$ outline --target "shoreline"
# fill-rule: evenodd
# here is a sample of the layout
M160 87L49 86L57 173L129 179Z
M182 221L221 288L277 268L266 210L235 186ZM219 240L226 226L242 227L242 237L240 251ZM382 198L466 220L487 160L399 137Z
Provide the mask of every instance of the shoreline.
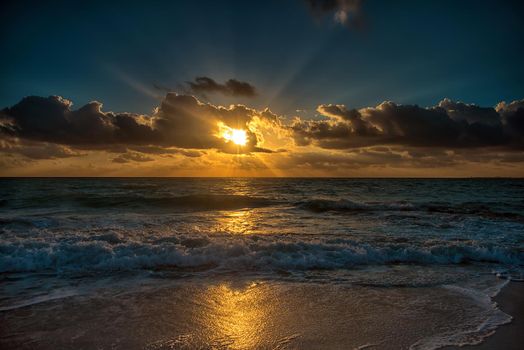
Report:
M524 323L524 283L520 282L510 282L493 298L499 309L513 317L509 324L502 325L496 329L494 334L488 337L481 343L475 345L455 346L450 346L442 348L448 350L492 350L496 349L515 350L522 349L523 345Z
M85 292L68 297L25 306L0 313L0 319L3 324L0 334L0 347L8 349L105 348L135 349L190 348L228 348L251 349L259 348L324 349L407 349L418 342L417 348L431 348L431 342L423 341L436 335L451 331L450 322L457 321L456 326L462 329L471 325L468 321L478 313L475 301L459 292L444 288L425 287L419 288L383 288L311 283L305 284L286 281L259 281L255 279L218 278L193 281L166 280L164 284L156 280L145 281L137 289L134 279L129 286L123 280L99 291L94 288L89 292L89 283L79 287Z

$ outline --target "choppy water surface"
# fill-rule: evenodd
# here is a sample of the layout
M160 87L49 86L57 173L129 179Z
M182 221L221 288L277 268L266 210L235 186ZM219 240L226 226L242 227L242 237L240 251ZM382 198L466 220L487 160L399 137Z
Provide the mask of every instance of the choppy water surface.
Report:
M120 299L120 293L135 293L122 308L145 311L144 303L153 304L175 290L182 294L192 289L192 296L201 303L225 302L215 294L245 295L238 308L253 294L263 299L262 308L274 307L262 293L271 294L287 307L300 299L314 303L318 290L331 297L302 312L319 315L331 305L346 305L342 309L362 315L371 326L384 311L384 306L368 302L381 292L380 300L391 297L391 315L413 314L422 307L434 331L427 335L422 330L398 343L395 347L434 348L440 345L477 342L510 317L496 308L489 297L505 283L507 277L520 278L524 260L524 180L312 179L145 179L0 179L0 313L6 326L0 332L6 346L59 346L64 338L76 345L74 339L83 339L80 333L46 333L38 326L48 323L46 317L61 315L65 319L83 308L91 309L96 298L106 300ZM243 348L264 346L284 348L328 343L312 336L322 328L312 319L307 334L301 333L307 325L274 329L257 339L237 331L218 339L216 327L210 332L205 309L198 311L193 332L174 327L168 330L172 337L158 336L134 344L138 348L180 346ZM394 347L387 326L383 331L360 339L354 336L331 345ZM130 343L114 343L115 334L127 325L115 329L99 347L132 347ZM342 312L325 319L352 328ZM445 304L432 302L441 298L455 304L453 313ZM26 323L23 314L31 309L31 323ZM177 303L173 309L188 309L188 304ZM57 342L43 342L35 334L48 340L52 336ZM68 304L67 308L56 310L58 303ZM299 317L288 309L288 319ZM82 328L95 322L88 318ZM147 323L159 321L149 315ZM435 292L433 299L424 296Z

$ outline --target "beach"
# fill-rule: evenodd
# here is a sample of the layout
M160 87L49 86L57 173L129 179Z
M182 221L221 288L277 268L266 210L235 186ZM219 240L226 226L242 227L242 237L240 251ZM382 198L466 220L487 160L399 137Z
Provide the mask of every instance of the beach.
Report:
M471 349L518 346L522 327L522 284L506 280L521 275L524 260L522 242L524 232L522 180L264 179L4 179L0 191L3 200L0 221L0 345L6 349L98 348L103 349L186 349L203 348L232 349L430 349L477 344Z
M386 289L281 282L216 280L211 282L156 283L132 289L126 288L99 289L95 294L87 292L18 308L2 315L3 330L2 337L5 348L29 349L36 347L43 349L54 349L58 347L79 348L120 348L131 349L204 348L210 347L221 349L285 348L338 349L342 348L411 349L437 348L446 337L434 337L436 333L445 335L458 328L468 329L480 310L461 295L445 289L426 288L421 291L406 288ZM500 327L500 334L487 339L484 349L494 349L493 344L510 349L518 344L518 332L506 333L512 328L512 324Z

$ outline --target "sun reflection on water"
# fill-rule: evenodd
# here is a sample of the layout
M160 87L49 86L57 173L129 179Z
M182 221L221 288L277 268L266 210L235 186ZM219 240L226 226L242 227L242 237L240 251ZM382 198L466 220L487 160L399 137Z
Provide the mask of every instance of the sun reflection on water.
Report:
M230 233L230 234L245 235L251 234L253 230L254 214L253 210L239 210L237 211L231 211L224 213L221 217L217 218L220 231Z

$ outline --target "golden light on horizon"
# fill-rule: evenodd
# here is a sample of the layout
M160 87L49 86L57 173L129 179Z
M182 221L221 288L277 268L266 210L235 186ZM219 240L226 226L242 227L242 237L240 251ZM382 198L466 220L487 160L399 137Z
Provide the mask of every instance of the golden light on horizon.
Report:
M228 142L232 142L237 145L240 146L244 146L247 144L248 140L248 136L246 131L242 129L237 129L231 128L226 125L222 123L219 123L220 132L220 136Z

